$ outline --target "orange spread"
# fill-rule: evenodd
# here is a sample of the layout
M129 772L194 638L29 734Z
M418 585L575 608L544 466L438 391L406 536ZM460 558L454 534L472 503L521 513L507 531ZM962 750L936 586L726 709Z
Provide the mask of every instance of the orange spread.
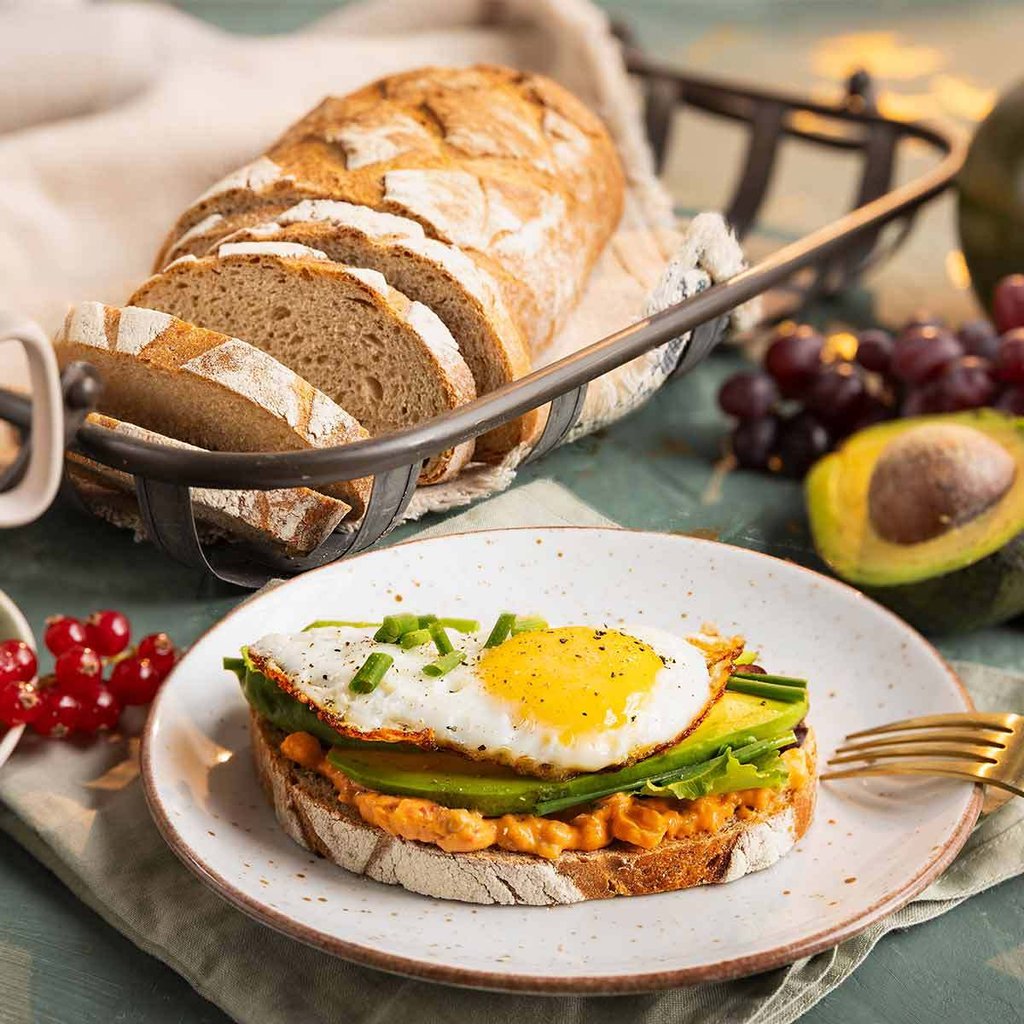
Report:
M280 750L290 760L331 780L341 801L354 807L364 820L402 838L435 844L447 852L466 852L495 847L555 859L565 850L597 850L617 840L649 850L666 841L719 830L734 817L743 819L772 810L782 802L782 790L755 789L682 800L616 794L596 802L591 808L566 819L517 813L489 819L476 811L447 807L425 799L384 794L359 787L327 760L316 737L300 731L286 736ZM809 782L809 768L802 748L792 748L781 755L789 771L789 788L797 789Z

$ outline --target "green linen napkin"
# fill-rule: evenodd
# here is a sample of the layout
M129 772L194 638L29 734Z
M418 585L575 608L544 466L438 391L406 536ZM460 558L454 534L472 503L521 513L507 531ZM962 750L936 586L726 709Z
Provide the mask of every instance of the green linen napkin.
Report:
M500 1024L622 1021L683 1024L789 1024L849 976L886 932L929 920L976 893L1024 871L1024 801L1012 801L981 824L949 870L912 903L833 950L752 978L646 995L596 999L504 995L458 989L395 977L345 962L299 944L247 918L201 884L168 850L148 816L138 775L138 729L83 748L42 741L25 743L0 773L0 824L110 924L186 978L195 989L238 1021L263 1024L483 1020ZM611 525L553 482L541 481L512 490L423 532L423 536L511 525ZM1024 678L973 664L956 666L979 708L1024 707Z

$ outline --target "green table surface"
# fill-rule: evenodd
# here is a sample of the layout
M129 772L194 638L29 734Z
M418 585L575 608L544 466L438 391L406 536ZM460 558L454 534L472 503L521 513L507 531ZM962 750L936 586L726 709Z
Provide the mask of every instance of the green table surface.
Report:
M875 67L895 108L918 110L964 132L1000 88L1017 76L1024 7L1014 4L869 3L850 5L732 0L716 5L681 3L608 4L635 22L646 45L682 65L828 93L852 61ZM725 427L713 404L717 384L742 361L736 353L719 353L691 377L672 384L629 420L557 453L523 473L520 481L549 476L622 525L699 534L814 565L797 484L744 473L730 473L714 501L708 486ZM0 836L0 1022L220 1022L228 1019L165 966L134 947L85 907L11 840ZM980 1020L987 1022L1020 1021L1024 994L1024 881L1017 879L979 896L935 921L885 938L855 976L803 1018L811 1024ZM53 611L83 614L96 607L119 607L130 613L138 634L162 628L186 644L238 602L240 596L162 558L123 534L58 507L32 526L0 536L0 584L22 606L36 631ZM972 303L959 274L949 199L927 210L907 251L868 282L868 288L813 314L822 323L863 323L872 315L892 320L925 303L955 317L969 314ZM795 235L836 210L829 202L848 193L839 170L824 172L812 162L787 167L792 177L766 209L761 243ZM264 5L199 0L182 5L236 30L283 30L331 7L329 2ZM1024 666L1020 623L939 642L943 654L1017 669ZM672 157L667 172L670 185L694 207L717 205L721 176L705 162L696 168L684 152L704 152L700 144ZM687 138L721 144L726 160L736 161L734 142L716 138L713 126L696 123Z

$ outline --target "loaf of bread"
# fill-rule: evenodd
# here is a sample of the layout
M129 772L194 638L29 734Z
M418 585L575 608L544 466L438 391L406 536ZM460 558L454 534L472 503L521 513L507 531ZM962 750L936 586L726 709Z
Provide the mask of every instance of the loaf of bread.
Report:
M343 408L278 361L241 340L185 322L163 312L130 306L121 309L87 301L71 309L54 341L59 365L85 359L101 372L104 383L99 409L111 416L203 448L230 451L286 451L342 445L368 436L366 430ZM323 490L349 504L357 515L362 513L371 485L366 478L324 486Z
M209 541L231 538L240 538L261 547L276 549L287 555L300 556L310 553L329 537L350 510L344 501L301 487L266 491L191 488L193 512L203 539ZM140 536L146 536L139 512L133 478L127 474L71 451L68 455L68 474L82 501L91 511L117 526L132 529ZM89 422L129 438L176 448L198 451L203 449L108 416L94 413L88 417Z
M162 311L185 321L243 339L293 370L352 414L373 436L419 424L470 401L476 394L472 375L450 332L431 309L389 286L380 272L333 262L322 252L295 243L248 242L222 245L215 256L181 258L143 284L130 298L129 304ZM453 476L473 454L472 440L432 458L420 476L421 483L437 482Z
M228 236L224 242L259 241L299 243L326 253L331 260L380 271L392 287L432 308L452 334L473 375L478 394L486 394L529 373L530 361L519 331L508 312L501 293L493 278L456 246L428 238L419 222L345 202L309 199L279 214L273 221L241 229ZM518 445L530 442L536 435L540 415L533 411L478 438L474 456L479 461L496 462Z
M500 67L480 66L468 68L426 68L382 79L346 97L328 99L284 134L265 156L213 186L178 219L156 260L158 269L181 254L201 254L234 230L270 219L301 199L335 199L417 220L432 238L460 247L494 277L531 350L542 349L575 304L592 265L614 229L622 212L624 181L616 150L602 123L568 92L546 77Z

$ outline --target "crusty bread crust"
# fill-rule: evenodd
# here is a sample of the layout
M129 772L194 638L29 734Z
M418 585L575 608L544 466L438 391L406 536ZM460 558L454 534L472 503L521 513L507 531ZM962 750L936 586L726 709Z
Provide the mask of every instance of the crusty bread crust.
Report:
M745 874L771 866L803 836L812 820L817 788L813 782L793 792L789 803L780 811L759 818L733 822L717 832L663 843L653 850L643 850L618 842L594 852L565 852L554 862L528 854L497 850L449 854L432 845L401 839L363 821L355 810L338 801L332 785L319 775L302 769L283 756L278 748L285 734L252 711L251 730L254 762L260 782L287 834L299 844L350 871L433 897L480 903L540 905L566 904L621 895L645 895L734 880ZM809 732L804 742L813 774L815 757L814 734Z

